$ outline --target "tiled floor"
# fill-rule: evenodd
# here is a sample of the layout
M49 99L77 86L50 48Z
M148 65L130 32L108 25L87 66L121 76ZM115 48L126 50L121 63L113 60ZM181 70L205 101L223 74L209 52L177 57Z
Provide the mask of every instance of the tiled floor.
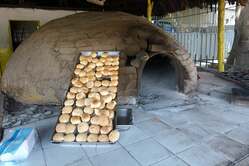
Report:
M122 166L226 166L230 164L237 166L249 166L249 158L247 158L249 152L249 108L232 105L225 101L224 98L217 97L217 93L222 93L223 89L228 89L225 81L218 80L215 85L209 86L204 86L204 89L200 89L196 96L191 98L189 101L196 100L191 105L191 109L183 105L174 107L165 105L163 108L152 110L151 106L147 111L146 106L137 108L134 113L134 125L127 130L122 130L120 139L116 144L110 145L77 145L71 146L51 144L50 139L57 118L48 119L36 123L27 125L22 127L35 127L39 134L39 139L35 147L27 160L15 163L7 163L1 162L0 166L16 165L25 166ZM213 96L208 93L213 91L212 87L219 91ZM205 80L200 84L206 84Z

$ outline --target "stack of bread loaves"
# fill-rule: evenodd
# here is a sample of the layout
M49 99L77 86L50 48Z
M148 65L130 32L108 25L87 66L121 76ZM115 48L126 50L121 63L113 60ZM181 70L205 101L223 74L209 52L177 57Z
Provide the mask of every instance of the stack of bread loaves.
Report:
M87 56L83 55L80 56L80 62L74 71L74 76L71 82L71 87L67 93L63 108L55 129L56 132L53 136L53 142L110 142L115 143L119 138L119 133L117 130L113 130L113 120L115 116L116 100L118 82L119 56L109 56L108 53L103 53L99 55L95 52L93 52Z

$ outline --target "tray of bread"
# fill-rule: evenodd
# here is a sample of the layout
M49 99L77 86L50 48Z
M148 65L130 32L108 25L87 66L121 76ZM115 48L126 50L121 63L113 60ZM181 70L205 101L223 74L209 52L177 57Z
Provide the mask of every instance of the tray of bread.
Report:
M116 118L117 98L119 66L119 52L115 51L83 51L80 55L72 76L70 86L68 90L56 125L52 137L52 143L78 143L82 144L89 143L115 143L119 138L119 133L116 129Z

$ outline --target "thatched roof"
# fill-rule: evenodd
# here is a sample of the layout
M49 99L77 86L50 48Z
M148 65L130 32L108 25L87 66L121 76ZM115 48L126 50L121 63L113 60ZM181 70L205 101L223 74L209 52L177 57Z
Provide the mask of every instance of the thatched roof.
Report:
M138 15L146 15L147 9L147 0L106 0L104 6L100 6L96 5L90 3L85 0L52 0L54 1L48 0L21 0L23 1L15 0L0 0L0 7L3 6L20 7L39 8L62 9L72 9L92 11L122 11ZM218 0L154 0L154 6L153 15L157 16L161 16L170 13L194 7L206 8L215 6ZM239 4L244 5L248 0L227 0L231 5L238 1Z

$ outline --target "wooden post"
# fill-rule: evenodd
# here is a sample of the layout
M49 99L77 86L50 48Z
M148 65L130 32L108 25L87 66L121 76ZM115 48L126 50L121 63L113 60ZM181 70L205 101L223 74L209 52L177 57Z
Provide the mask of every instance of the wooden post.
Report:
M224 25L225 9L225 0L219 0L218 3L218 71L220 72L224 72L224 42L225 38L224 33L225 28Z
M148 21L152 22L152 12L154 3L153 0L147 0L147 17Z

